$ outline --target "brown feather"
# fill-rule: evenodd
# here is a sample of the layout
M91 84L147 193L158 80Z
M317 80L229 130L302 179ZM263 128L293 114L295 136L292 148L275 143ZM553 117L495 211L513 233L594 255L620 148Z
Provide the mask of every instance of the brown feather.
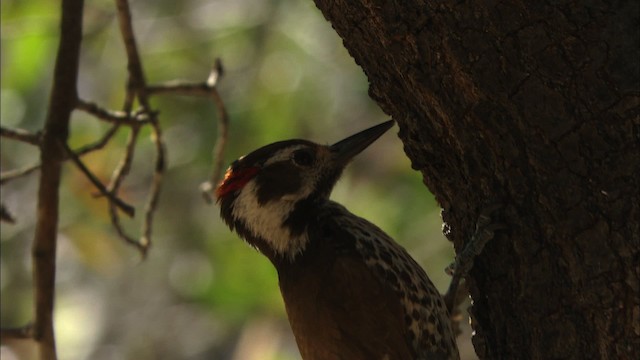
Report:
M403 320L404 312L393 290L379 279L362 260L349 254L336 254L331 245L325 243L318 246L310 253L294 263L281 266L279 270L281 291L284 299L289 320L302 356L306 360L363 359L414 359L406 334L407 330Z

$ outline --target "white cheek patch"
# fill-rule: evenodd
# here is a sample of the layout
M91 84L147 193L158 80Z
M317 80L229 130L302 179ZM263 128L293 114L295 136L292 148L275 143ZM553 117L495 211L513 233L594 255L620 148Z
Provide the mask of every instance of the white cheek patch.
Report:
M253 235L266 241L273 248L276 253L292 258L294 257L305 248L308 238L305 231L301 236L293 237L287 227L282 225L293 209L295 203L286 199L288 195L277 201L273 201L262 205L258 203L256 191L256 182L252 179L243 188L234 202L232 213L235 219L241 219L247 228ZM297 200L297 197L291 200Z

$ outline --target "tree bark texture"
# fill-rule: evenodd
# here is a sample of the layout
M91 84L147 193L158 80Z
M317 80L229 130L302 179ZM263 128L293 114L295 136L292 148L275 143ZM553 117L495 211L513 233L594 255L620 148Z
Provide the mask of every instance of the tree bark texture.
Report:
M458 253L468 241L481 208L492 201L505 204L497 219L508 227L489 242L476 260L467 281L473 301L474 346L481 359L635 359L640 353L640 124L640 1L541 2L495 1L472 2L344 0L335 1L315 0L316 4L342 38L347 49L369 78L371 96L399 123L400 136L414 168L421 171L425 182L443 208L443 217Z

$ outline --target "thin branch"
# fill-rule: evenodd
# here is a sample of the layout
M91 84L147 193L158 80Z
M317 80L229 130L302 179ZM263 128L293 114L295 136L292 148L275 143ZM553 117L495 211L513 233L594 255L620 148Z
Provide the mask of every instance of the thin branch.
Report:
M0 338L4 341L8 339L31 339L34 337L33 328L33 324L29 324L24 326L16 328L0 328Z
M67 144L61 143L66 153L66 154L94 185L99 191L101 195L105 196L112 203L119 208L125 213L132 218L135 214L135 209L130 205L126 203L111 192L104 186L101 182L86 166L73 151L69 148Z
M129 75L130 88L136 93L141 106L146 110L151 109L146 92L146 82L144 73L137 46L133 28L130 7L127 0L116 0L120 30L125 47L128 63L127 67Z
M60 35L53 76L52 89L43 134L41 149L41 160L42 166L38 192L37 217L34 241L32 249L35 320L33 330L33 337L39 344L40 360L57 360L53 320L55 291L56 257L59 210L59 190L61 178L61 168L65 153L59 143L66 143L68 137L70 117L77 100L77 85L80 51L82 36L83 0L63 0L61 8Z
M215 187L221 176L224 166L224 153L228 137L229 119L226 107L216 87L218 82L223 77L223 67L220 59L216 59L211 71L206 82L199 83L195 83L183 81L172 81L162 84L147 86L147 93L151 95L164 94L197 95L195 96L210 96L216 106L218 118L218 137L214 146L213 153L214 162L211 176L209 180L201 184L200 187L203 196L208 203L212 203L212 197Z
M41 166L41 164L34 164L36 165L31 165L20 169L10 170L0 173L0 185L2 185L18 178L31 174L33 171L38 170Z
M111 193L117 194L122 183L129 172L134 155L139 132L139 127L133 127L129 136L123 157L113 174L108 188ZM111 221L119 236L127 243L135 246L141 253L143 257L146 255L146 248L138 241L126 234L123 228L116 207L111 202L109 205L109 212Z
M196 83L182 80L173 80L161 84L149 85L147 88L148 95L159 95L174 94L190 96L210 96L211 92L211 87L205 82Z
M82 147L75 151L75 154L80 157L92 152L103 148L109 141L117 131L119 127L118 125L113 125L103 136L103 137L94 143ZM11 170L0 173L0 185L2 185L16 179L27 175L40 168L41 164L38 163L21 169ZM69 160L66 157L63 161Z
M213 157L215 160L210 180L202 184L201 187L204 198L210 203L212 202L215 185L220 180L224 165L224 150L225 152L228 136L229 122L228 113L221 97L215 85L221 78L223 74L222 62L218 58L207 82L212 88L211 95L218 111L218 136L213 151Z
M211 92L217 92L216 86L218 82L222 77L224 73L222 63L220 59L216 58L206 81L202 82L193 82L182 80L173 80L161 84L149 85L147 87L147 95L157 95L174 94L190 96L211 96Z
M128 173L129 173L134 155L137 141L139 133L139 127L133 127L129 136L126 146L124 155L116 169L113 173L108 187L109 191L114 192L114 193L118 191L121 184Z
M208 86L212 88L216 87L219 80L223 77L224 73L224 68L222 62L220 58L216 58L206 82Z
M229 124L229 120L227 111L223 101L218 92L219 91L212 91L212 97L218 110L218 137L214 148L213 155L216 160L210 181L211 183L215 184L220 180L224 165L224 150L225 152L228 136Z
M127 82L127 93L125 99L124 107L125 112L130 112L132 108L140 81L140 77L136 76L139 72L138 66L140 63L131 24L131 19L128 2L122 0L116 0L121 31L127 52L129 76ZM112 192L117 194L122 183L128 174L131 166L139 133L139 127L133 127L129 136L125 152L118 166L114 172L108 188ZM114 205L110 203L109 208L110 219L113 225L121 239L127 243L136 247L140 252L144 258L147 252L147 246L127 234L122 225L117 211Z
M116 4L118 9L118 18L121 32L127 55L129 76L128 81L128 91L125 106L125 111L129 111L133 100L132 95L134 92L144 112L150 115L150 121L152 128L152 140L155 144L156 154L153 180L146 205L141 239L139 243L142 248L144 255L151 244L151 234L152 224L162 183L165 166L165 151L163 141L161 128L158 122L156 114L152 112L147 91L146 81L134 34L129 3L125 0L116 0Z
M150 117L145 113L141 112L130 117L127 112L121 111L111 111L100 107L97 104L79 99L76 108L92 115L101 120L115 124L133 126L139 126L150 122Z
M0 126L0 136L3 137L19 141L33 145L37 146L41 146L41 134L39 133L34 134L27 131L23 129L14 129L3 127L5 126Z
M102 149L112 138L115 134L119 128L118 123L109 129L99 140L91 144L86 145L74 151L77 156L83 156L94 151Z
M156 155L153 179L147 203L145 207L145 216L142 229L142 233L141 244L147 249L151 244L151 235L154 215L157 207L160 192L166 164L165 157L165 152L164 145L162 141L162 130L157 120L152 122L152 126L154 131L153 140L156 147Z

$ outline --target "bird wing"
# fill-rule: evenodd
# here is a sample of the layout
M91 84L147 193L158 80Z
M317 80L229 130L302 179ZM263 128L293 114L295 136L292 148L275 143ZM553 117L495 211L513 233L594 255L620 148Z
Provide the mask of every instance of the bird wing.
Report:
M334 244L338 249L343 248L349 253L355 253L376 278L380 279L383 285L400 305L401 317L404 321L405 337L409 340L416 359L458 359L459 357L447 310L441 295L423 270L404 249L378 227L366 220L350 213L347 209L336 203L332 203L324 208L330 214L323 218L328 220L324 221L325 232L333 233ZM353 245L347 240L350 236L353 240Z
M327 359L412 359L410 344L406 338L406 327L403 320L403 310L395 294L379 280L361 260L347 256L335 259L331 264L306 264L311 266L299 270L295 277L281 278L281 287L291 325L299 348L304 359L322 360Z

